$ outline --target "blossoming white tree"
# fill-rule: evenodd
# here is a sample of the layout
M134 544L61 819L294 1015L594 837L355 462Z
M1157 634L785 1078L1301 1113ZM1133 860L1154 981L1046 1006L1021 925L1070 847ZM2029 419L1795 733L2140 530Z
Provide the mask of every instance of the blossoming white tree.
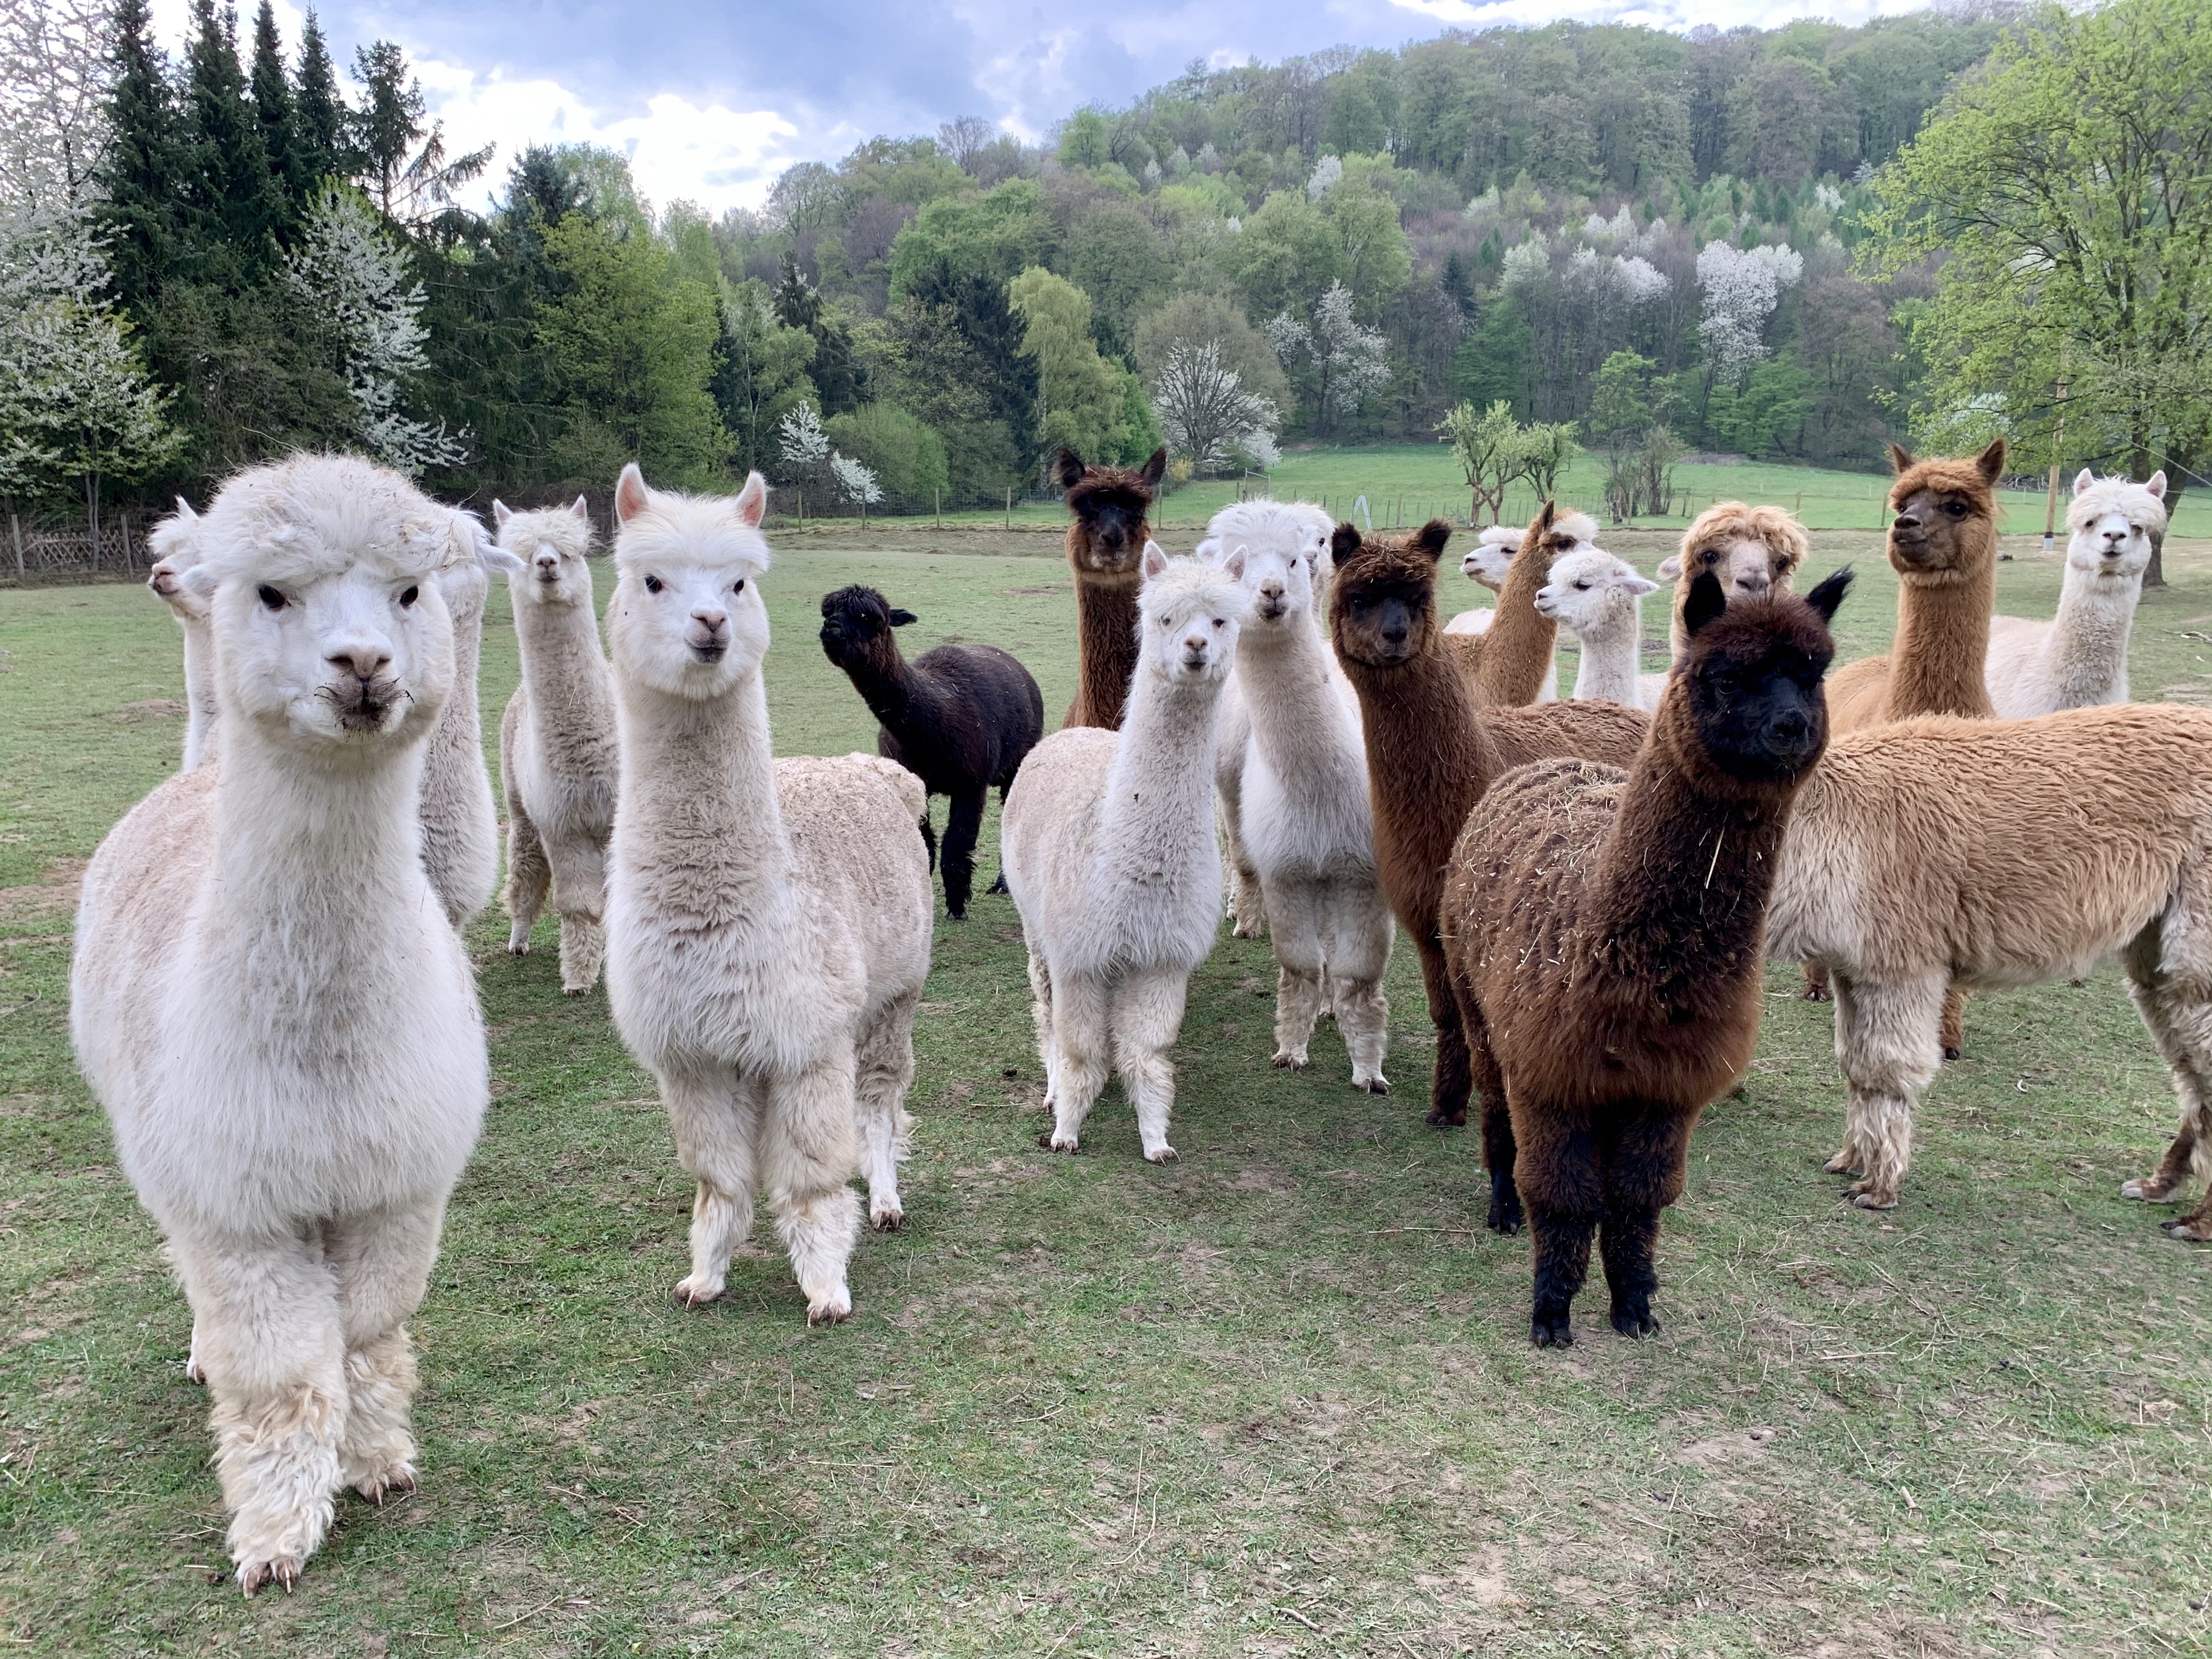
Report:
M1803 275L1803 258L1790 248L1764 246L1746 251L1717 240L1699 252L1696 277L1704 297L1698 334L1718 380L1732 385L1770 354L1762 332L1784 289L1796 285Z
M1340 281L1334 283L1315 305L1310 325L1284 313L1266 324L1267 337L1286 368L1303 363L1310 368L1322 427L1327 428L1334 416L1356 410L1366 398L1389 383L1391 377L1385 335L1359 325L1353 315L1352 295Z
M355 436L366 452L389 466L413 477L429 466L454 465L465 457L466 446L439 423L416 420L402 411L402 395L407 380L427 368L426 330L419 319L426 299L420 282L411 282L403 253L386 235L374 210L356 191L332 185L311 208L300 244L286 262L286 281L329 323L355 411Z

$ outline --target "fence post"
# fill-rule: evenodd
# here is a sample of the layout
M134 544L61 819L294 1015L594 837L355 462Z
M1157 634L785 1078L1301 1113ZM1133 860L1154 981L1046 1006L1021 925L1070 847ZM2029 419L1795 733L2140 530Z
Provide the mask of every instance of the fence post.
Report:
M942 492L940 488L934 490L934 507L933 511L936 528L942 530Z
M134 561L131 538L127 509L118 512L123 543L125 569L127 576L134 568Z
M9 518L18 583L22 584L26 579L23 542L18 514L11 508Z
M1012 489L1008 487L1006 492L1006 500L1004 529L1011 531Z
M794 498L798 521L802 526L805 520L803 491L802 488L794 488Z

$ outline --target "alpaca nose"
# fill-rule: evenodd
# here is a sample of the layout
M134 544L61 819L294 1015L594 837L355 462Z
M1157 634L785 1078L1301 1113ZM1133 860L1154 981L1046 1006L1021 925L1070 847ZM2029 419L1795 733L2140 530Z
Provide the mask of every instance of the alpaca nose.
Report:
M1763 571L1743 574L1737 578L1738 588L1747 596L1757 597L1765 595L1772 586L1771 576Z
M326 653L326 661L364 682L374 679L380 672L389 667L392 659L391 652L380 642L362 641L341 643Z
M702 609L694 609L691 614L692 620L697 623L709 637L719 636L727 623L727 616L726 611Z
M1917 531L1922 527L1922 520L1915 513L1905 512L1896 515L1893 526L1896 530L1905 532Z
M1211 642L1204 632L1194 630L1187 634L1182 643L1185 658L1194 663L1203 661Z
M1794 743L1802 741L1810 728L1805 714L1801 710L1789 709L1778 714L1771 722L1771 730L1776 738L1784 742Z
M2106 557L2118 557L2121 552L2128 535L2124 531L2105 532L2105 544L2104 552Z
M558 572L558 556L550 552L541 552L535 556L534 563L540 578L550 579Z

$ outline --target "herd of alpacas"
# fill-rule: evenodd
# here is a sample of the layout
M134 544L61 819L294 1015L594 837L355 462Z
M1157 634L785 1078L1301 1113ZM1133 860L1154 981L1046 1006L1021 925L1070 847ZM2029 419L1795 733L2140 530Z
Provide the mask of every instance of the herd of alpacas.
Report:
M1659 1212L1681 1193L1692 1127L1750 1064L1768 960L1802 962L1833 1011L1848 1103L1837 1170L1863 1207L1897 1203L1912 1124L1972 989L2072 978L2116 956L2182 1101L2180 1133L2129 1198L2166 1200L2212 1153L2212 711L2129 702L2125 653L2165 483L2076 478L2062 601L2050 623L1993 617L2000 444L1963 460L1893 456L1887 555L1902 583L1893 649L1830 672L1847 569L1797 592L1808 538L1781 508L1725 502L1695 520L1672 558L1671 667L1643 672L1641 601L1658 586L1601 548L1590 519L1547 504L1524 532L1485 531L1462 566L1496 604L1447 618L1437 590L1447 523L1384 537L1271 500L1223 508L1191 557L1164 555L1148 521L1165 459L1118 469L1061 454L1081 670L1073 708L1049 736L1037 683L1004 650L962 643L906 659L895 632L916 618L866 586L824 596L820 643L880 723L879 755L776 759L767 714L763 479L724 499L651 489L633 464L620 475L604 649L586 504L476 520L363 460L311 455L248 470L159 528L151 585L182 624L189 715L182 766L110 832L85 874L70 991L75 1049L188 1296L240 1583L291 1585L331 1525L341 1487L378 1502L416 1483L409 1333L489 1097L486 1039L461 930L491 902L500 859L475 684L490 576L507 577L522 677L499 728L511 951L551 904L564 994L605 985L621 1038L655 1077L696 1200L681 1305L713 1302L764 1194L813 1322L844 1319L860 1222L899 1226L915 1022L930 962L938 854L949 917L966 915L988 791L1002 799L1001 874L1022 921L1053 1150L1072 1152L1110 1073L1121 1078L1147 1160L1171 1161L1176 1042L1190 980L1220 930L1269 939L1279 966L1273 1064L1304 1069L1322 1015L1342 1034L1354 1089L1387 1093L1385 971L1398 928L1419 953L1435 1036L1427 1121L1480 1124L1492 1229L1534 1236L1533 1342L1563 1346L1595 1242L1618 1331L1652 1333ZM1561 626L1582 644L1574 695L1558 698L1553 662ZM2212 1237L2212 1197L2170 1231ZM941 848L930 837L928 795L951 799Z

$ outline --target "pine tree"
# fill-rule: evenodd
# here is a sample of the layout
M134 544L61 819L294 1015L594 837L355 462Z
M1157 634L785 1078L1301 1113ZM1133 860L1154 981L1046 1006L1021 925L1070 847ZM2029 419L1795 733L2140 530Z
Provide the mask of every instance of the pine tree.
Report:
M106 236L118 300L127 311L142 318L149 311L175 247L178 194L177 115L162 52L155 41L148 0L119 0L115 20L116 79L110 106L111 136L101 161L98 180L105 202L98 217Z
M280 240L289 243L299 223L301 209L315 180L301 175L293 130L293 102L271 0L262 0L255 17L250 87L271 182L283 210L276 228Z
M272 233L282 216L282 203L270 176L258 116L248 103L234 38L234 12L216 13L213 0L193 0L194 33L186 51L185 195L198 275L228 285L247 286L267 272L273 250Z
M363 106L351 115L350 125L361 175L371 196L388 219L396 215L409 155L422 133L426 105L418 83L409 78L402 47L390 40L380 40L357 51L354 74L367 90Z
M348 113L337 88L334 66L314 11L307 11L302 31L299 73L293 98L292 140L296 175L305 182L301 194L303 199L325 179L350 173L345 137Z

